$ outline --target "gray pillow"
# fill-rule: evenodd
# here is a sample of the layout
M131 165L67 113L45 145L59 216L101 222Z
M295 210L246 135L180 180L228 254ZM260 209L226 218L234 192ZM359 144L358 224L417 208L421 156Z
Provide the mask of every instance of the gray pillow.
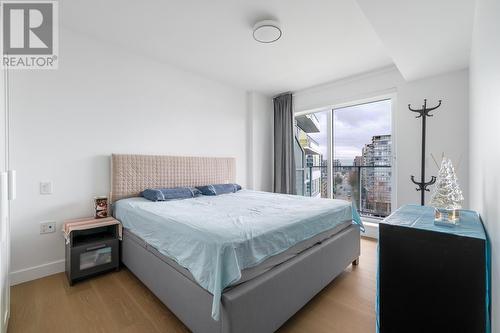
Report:
M199 186L197 188L203 195L212 196L229 193L234 193L242 189L241 185L235 184L211 184L213 185Z
M147 189L143 191L141 195L145 198L151 201L165 201L179 199L183 199L192 198L200 195L201 193L197 188L185 187L175 187L177 188L155 189Z

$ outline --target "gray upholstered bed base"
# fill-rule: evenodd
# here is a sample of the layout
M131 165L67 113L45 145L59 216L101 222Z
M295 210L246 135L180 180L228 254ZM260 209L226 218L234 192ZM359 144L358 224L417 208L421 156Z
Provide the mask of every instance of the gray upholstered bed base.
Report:
M213 333L273 332L277 329L345 269L348 265L360 256L360 232L358 226L352 225L330 238L306 250L300 254L253 279L225 291L222 297L221 321L214 321L211 316L212 295L129 237L124 235L122 245L122 262L189 328L194 332Z

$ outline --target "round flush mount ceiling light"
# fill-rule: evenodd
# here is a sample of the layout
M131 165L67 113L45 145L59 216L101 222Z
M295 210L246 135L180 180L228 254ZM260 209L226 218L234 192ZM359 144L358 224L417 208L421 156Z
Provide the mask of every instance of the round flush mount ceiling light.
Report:
M282 35L282 31L279 25L279 23L273 20L264 20L258 22L254 25L253 32L253 36L256 41L263 43L272 43L278 40Z

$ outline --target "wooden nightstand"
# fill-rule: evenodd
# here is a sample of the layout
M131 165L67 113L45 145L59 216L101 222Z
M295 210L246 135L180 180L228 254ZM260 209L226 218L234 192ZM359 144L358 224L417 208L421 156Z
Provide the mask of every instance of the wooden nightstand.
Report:
M66 241L65 255L66 259L66 274L70 285L79 280L98 274L112 270L119 270L119 242L121 235L121 225L118 220L109 217L100 219L90 218L85 218L65 221L63 227L63 231Z

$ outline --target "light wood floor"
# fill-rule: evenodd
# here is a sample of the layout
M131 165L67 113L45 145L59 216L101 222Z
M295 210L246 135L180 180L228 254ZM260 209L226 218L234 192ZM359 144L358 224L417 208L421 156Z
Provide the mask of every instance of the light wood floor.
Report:
M123 269L119 272L106 274L69 287L65 275L61 273L15 286L11 289L11 315L8 332L13 333L48 332L52 333L67 332L101 332L105 333L118 332L128 333L135 332L190 332L129 270ZM351 266L281 327L279 332L319 332L366 333L375 331L375 314L374 310L376 275L376 241L362 239L360 265L356 267Z

